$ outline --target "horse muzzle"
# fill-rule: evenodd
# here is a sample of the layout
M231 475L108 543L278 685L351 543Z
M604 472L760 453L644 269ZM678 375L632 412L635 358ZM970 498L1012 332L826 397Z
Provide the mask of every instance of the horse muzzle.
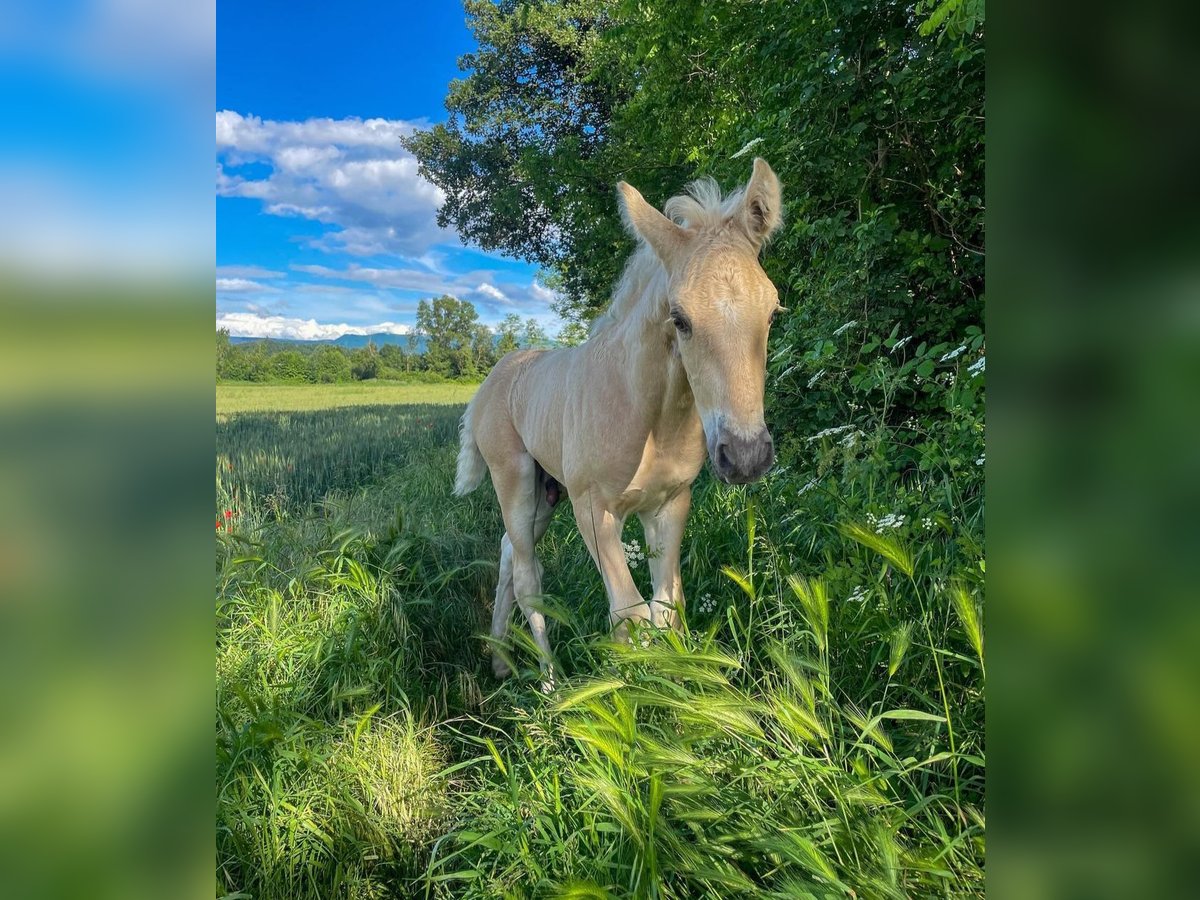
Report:
M709 454L716 473L721 480L728 484L744 484L758 480L771 468L775 459L773 440L766 426L748 437L720 428L716 429L715 440L709 441Z

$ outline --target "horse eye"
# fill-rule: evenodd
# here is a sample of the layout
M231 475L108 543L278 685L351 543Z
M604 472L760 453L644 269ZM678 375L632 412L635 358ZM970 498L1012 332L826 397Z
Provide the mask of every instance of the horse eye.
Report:
M687 318L680 312L672 310L670 317L674 325L681 335L686 336L690 334L691 330L691 325Z

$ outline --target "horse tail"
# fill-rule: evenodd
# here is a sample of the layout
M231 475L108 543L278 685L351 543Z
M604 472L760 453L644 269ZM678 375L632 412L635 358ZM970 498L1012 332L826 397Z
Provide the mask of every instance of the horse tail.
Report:
M487 467L473 435L471 418L474 402L472 401L467 407L462 418L460 433L460 450L457 463L457 471L454 492L455 496L464 496L475 490L481 483L487 471Z

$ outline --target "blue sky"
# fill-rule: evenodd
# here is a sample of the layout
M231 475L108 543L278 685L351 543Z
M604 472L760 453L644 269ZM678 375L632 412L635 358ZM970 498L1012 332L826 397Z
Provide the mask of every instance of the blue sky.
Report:
M552 295L535 282L535 267L464 246L455 233L435 226L441 193L417 174L415 160L400 146L399 137L445 117L443 100L449 81L458 76L457 57L475 46L459 3L260 1L221 4L217 18L217 320L235 334L309 338L332 337L344 332L403 331L413 324L418 300L446 292L474 303L483 321L492 324L511 312L557 326L549 305Z
M214 237L207 112L213 105L214 0L193 0L187 4L88 0L10 0L0 13L0 106L5 112L0 128L0 269L54 278L210 277Z

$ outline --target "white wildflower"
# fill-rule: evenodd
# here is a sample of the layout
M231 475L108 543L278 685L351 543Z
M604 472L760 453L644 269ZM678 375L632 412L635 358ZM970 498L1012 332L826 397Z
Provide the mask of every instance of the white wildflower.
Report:
M715 600L711 595L706 593L700 599L698 603L698 608L701 613L712 613L716 608L717 604Z
M867 589L861 586L857 586L848 598L848 601L854 603L861 603L866 600L868 593Z
M966 343L958 347L954 350L947 352L940 360L940 362L945 362L953 360L966 351Z
M798 497L803 495L818 485L820 480L819 477L815 477L798 490Z
M978 466L983 466L985 463L985 454L981 454L979 458L974 462Z
M751 140L747 143L739 150L733 154L730 158L735 159L744 155L759 144L763 142L764 138L758 137Z
M826 369L822 368L822 369L812 376L807 385L810 390L825 373Z
M930 517L926 517L922 519L922 525L923 529L928 530L933 527L933 519Z
M847 431L854 430L856 426L851 424L841 426L837 426L825 429L812 436L807 438L807 442L811 443L822 439L826 437L842 434Z
M912 338L912 334L897 341L893 346L890 352L894 352L900 349L906 345Z
M636 569L641 561L645 560L645 555L640 546L638 541L635 539L627 543L622 543L627 563L631 569Z
M858 320L851 320L838 328L833 332L833 336L839 336L858 324Z
M870 514L867 517L869 522L877 533L881 533L885 530L898 528L902 526L906 519L905 515L898 513L890 513L880 517L876 517Z
M981 357L967 368L969 375L974 376L981 374L985 371L985 357Z
M864 432L858 429L856 429L848 434L839 441L840 446L849 449L853 448L856 444L859 438L865 436Z

